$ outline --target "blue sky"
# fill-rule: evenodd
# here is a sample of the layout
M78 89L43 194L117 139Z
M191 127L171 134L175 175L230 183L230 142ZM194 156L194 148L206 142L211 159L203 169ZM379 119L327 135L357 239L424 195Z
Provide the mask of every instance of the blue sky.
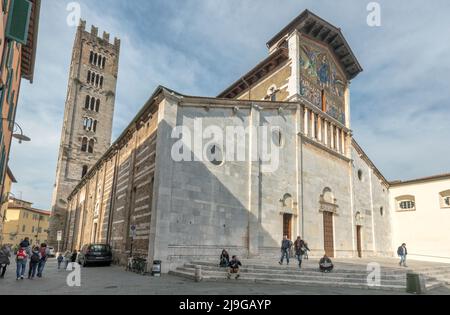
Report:
M214 96L268 55L265 42L305 9L309 9L341 29L364 69L351 85L352 127L356 139L388 180L414 178L449 172L450 136L450 2L446 0L420 1L378 1L381 6L381 27L369 27L366 22L368 1L360 0L324 1L282 0L120 0L80 0L82 18L87 20L88 28L92 24L122 39L122 46L114 123L113 140L117 137L160 83L185 94ZM36 207L49 209L54 182L68 78L68 71L76 28L68 25L66 20L69 13L66 8L71 1L45 0L42 5L34 84L23 81L16 120L32 139L31 143L13 144L10 166L18 180L12 191L16 196L34 202Z

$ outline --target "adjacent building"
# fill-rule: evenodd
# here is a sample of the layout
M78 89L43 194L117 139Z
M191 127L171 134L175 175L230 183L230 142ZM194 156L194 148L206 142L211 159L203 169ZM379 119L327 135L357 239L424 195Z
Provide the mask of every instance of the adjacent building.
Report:
M6 217L7 211L9 204L9 200L12 188L12 184L17 182L13 174L9 168L8 166L7 168L6 177L4 183L4 189L2 197L1 195L0 210L0 245L4 244L3 243L3 226L6 220Z
M393 226L394 233L393 235L394 243L398 248L403 242L407 244L410 259L433 261L450 263L450 246L448 245L450 234L450 173L441 175L407 181L400 181L391 183L390 190L390 202L394 217Z
M111 144L112 129L118 72L118 67L120 51L120 40L115 38L113 43L110 42L110 34L104 32L102 36L98 36L98 27L92 26L90 31L86 31L86 21L80 21L75 40L70 68L67 96L66 100L63 126L60 145L55 184L52 202L52 219L50 228L49 239L50 244L56 246L58 232L63 231L67 216L67 198L73 189L108 149Z
M5 217L2 235L3 243L15 245L19 244L23 239L27 237L30 239L30 243L35 244L47 243L48 239L48 233L50 213L49 211L42 210L33 208L31 202L21 200L13 198L9 201Z
M40 0L6 0L0 2L0 111L2 115L0 125L0 192L3 196L5 192L5 182L12 139L14 135L18 137L22 136L20 127L15 123L15 119L17 108L19 101L20 88L22 79L28 80L31 84L33 81L37 42L40 6Z

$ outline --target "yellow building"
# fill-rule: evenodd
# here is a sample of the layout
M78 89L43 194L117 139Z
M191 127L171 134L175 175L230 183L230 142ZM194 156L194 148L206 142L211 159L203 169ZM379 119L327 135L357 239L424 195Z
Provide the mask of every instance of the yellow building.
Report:
M9 196L11 191L12 185L12 184L17 182L9 167L7 167L6 175L4 185L4 192L2 196L1 195L0 206L0 245L3 244L3 226L4 222L6 219L6 212L8 208L9 202Z
M15 245L19 244L23 239L27 237L30 239L30 243L35 244L46 243L48 238L48 232L50 212L33 208L32 207L32 203L17 199L11 199L8 205L4 222L2 239L3 237L3 243Z

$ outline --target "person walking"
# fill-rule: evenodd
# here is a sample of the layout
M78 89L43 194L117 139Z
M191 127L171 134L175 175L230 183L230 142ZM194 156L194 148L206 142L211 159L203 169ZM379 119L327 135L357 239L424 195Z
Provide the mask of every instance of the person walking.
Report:
M5 275L7 268L10 265L11 249L8 245L3 245L1 249L0 250L0 271L1 271L0 275L0 279L3 279Z
M283 264L284 258L285 257L286 257L287 263L288 266L290 261L289 256L289 251L292 246L292 242L289 240L287 235L285 235L281 243L281 257L279 263L281 265Z
M24 278L26 267L28 256L27 249L24 247L20 247L16 255L16 279L19 280L23 280Z
M68 250L67 250L64 255L65 266L65 270L67 270L68 266L71 261L72 257L72 253Z
M62 269L61 268L61 265L64 259L63 255L61 254L63 253L59 253L58 258L57 256L58 270Z
M19 246L19 249L22 248L28 249L29 248L31 244L30 245L30 241L28 237L27 237L22 241L21 242Z
M302 264L303 256L309 249L306 244L301 238L299 235L297 239L294 243L294 245L295 253L299 263L299 267L301 270Z
M242 265L237 256L233 256L231 261L229 263L229 271L227 277L229 279L231 279L232 275L235 274L236 274L235 280L239 279L240 275L240 268Z
M71 255L70 262L71 260L71 271L73 268L73 264L76 263L77 258L78 254L77 250L74 250Z
M403 243L398 249L397 253L400 258L399 266L407 267L406 262L407 257L408 253L405 242Z
M35 278L38 268L41 257L40 255L40 251L39 247L36 246L32 251L30 258L29 271L28 275L28 279L33 280Z
M45 243L42 243L40 249L39 247L40 254L40 258L38 266L38 271L37 276L38 278L42 278L43 274L43 271L45 267L46 262L47 262L50 251Z

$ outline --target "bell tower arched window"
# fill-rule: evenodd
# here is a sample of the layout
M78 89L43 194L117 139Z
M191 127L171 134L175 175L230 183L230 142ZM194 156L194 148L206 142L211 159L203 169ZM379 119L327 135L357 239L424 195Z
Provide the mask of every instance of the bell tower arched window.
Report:
M89 142L88 149L88 153L93 153L94 151L94 147L95 143L94 139L91 139Z
M82 178L84 178L88 171L88 166L86 165L85 164L82 168Z
M89 138L85 137L82 139L82 143L81 150L83 152L87 152L88 143L88 139Z

